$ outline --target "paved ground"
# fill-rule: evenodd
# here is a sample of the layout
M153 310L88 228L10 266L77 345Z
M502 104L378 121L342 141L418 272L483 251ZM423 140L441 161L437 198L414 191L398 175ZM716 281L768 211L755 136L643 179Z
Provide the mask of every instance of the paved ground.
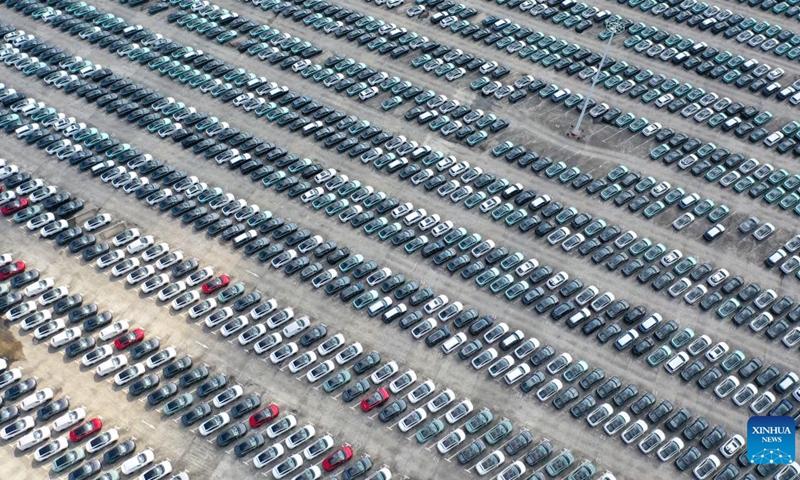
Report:
M512 120L512 128L486 143L485 149L507 138L600 176L619 162L731 206L730 236L711 247L700 240L707 221L676 234L669 224L680 214L673 210L652 221L534 175L431 134L430 130L402 121L402 110L387 115L379 111L380 100L357 103L306 80L205 40L143 12L109 2L109 10L220 57L232 56L236 63L359 116L426 143L575 207L698 257L784 294L797 291L796 278L784 279L760 266L764 257L796 231L796 216L707 185L704 181L645 159L652 143L599 125L586 127L591 134L583 144L565 144L563 134L575 117L557 107L545 115L534 100L515 106L478 99L466 86L471 77L446 94ZM421 379L432 378L440 389L446 386L535 433L614 472L618 478L675 478L676 470L638 452L608 437L537 401L512 393L453 358L444 358L396 329L371 320L271 269L263 268L218 241L201 240L181 224L140 205L132 206L128 197L53 161L7 136L2 139L4 155L65 190L75 192L129 226L139 226L219 271L225 271L319 321L415 370ZM300 204L226 170L206 167L169 141L154 142L153 137L43 85L27 83L24 91L155 155L207 181L211 179L233 193L337 241L450 297L495 314L514 328L521 328L560 351L569 351L627 382L637 385L726 427L729 433L742 432L747 413L662 371L582 336L532 312L481 291L416 256L405 255ZM182 352L188 353L297 414L300 422L308 422L390 466L396 474L423 479L464 479L463 470L455 463L382 429L384 425L357 412L347 412L341 402L313 389L214 335L115 281L110 286L106 274L86 275L94 269L40 241L29 241L20 229L4 228L0 249L28 259L45 273L71 285L122 317L130 318ZM417 200L413 203L510 248L563 269L586 282L648 306L733 346L785 369L796 365L796 353L752 335L747 328L735 330L716 318L604 269L575 254L567 254L457 205L403 185L357 162L352 162L210 98L93 47L82 44L76 49L86 57L172 95L201 111L211 112L241 129L257 132L298 154L316 159L393 196ZM167 424L157 413L136 405L122 416L119 407L124 392L104 393L111 387L70 365L24 338L22 342L26 372L38 375L135 437L142 438L159 453L192 473L192 478L229 478L254 472L185 429ZM334 50L428 88L444 88L432 76L343 42L336 42ZM218 3L323 46L330 44L330 38L281 17L267 16L246 5L226 0ZM445 42L457 38L424 21L410 21L400 8L393 12L366 2L345 3ZM739 220L752 213L775 224L780 230L763 246L732 231ZM791 170L792 161L725 135L702 132L702 137ZM479 4L480 14L499 13L566 39L572 32L490 3ZM69 46L64 36L17 13L7 12L17 25L53 43ZM607 100L669 126L678 119L626 98L608 95ZM543 77L581 92L587 85L548 70ZM502 59L518 76L541 67L509 57ZM573 39L596 50L601 48L595 32ZM646 66L648 59L619 48L619 57ZM740 99L744 92L724 90L716 81L705 88ZM487 55L497 50L471 42L464 50ZM9 84L22 84L24 76L6 70ZM701 78L681 72L679 78L701 86ZM68 385L66 374L81 379L80 385ZM692 36L671 22L667 29ZM12 448L0 449L4 464ZM654 71L663 69L663 62L652 62ZM630 8L618 13L635 16ZM109 236L124 227L116 224Z

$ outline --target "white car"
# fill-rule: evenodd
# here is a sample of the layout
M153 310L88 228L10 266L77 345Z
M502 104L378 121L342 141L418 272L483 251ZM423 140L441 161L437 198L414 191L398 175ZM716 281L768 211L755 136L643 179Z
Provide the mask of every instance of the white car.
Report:
M309 318L306 316L304 316L299 318L288 324L283 328L282 333L285 338L290 338L297 335L305 330L310 327L311 323Z
M57 187L53 186L48 186L39 189L30 194L28 198L30 203L38 203L54 195L57 191Z
M82 357L81 362L84 366L89 367L111 356L113 349L111 345L104 345L87 353Z
M281 443L275 443L269 447L256 455L253 459L253 465L258 469L262 468L270 463L275 460L283 454L285 450ZM314 447L313 446L307 447L308 448Z
M338 277L338 271L334 268L325 271L319 274L311 280L312 285L316 288L320 288Z
M151 370L158 368L176 357L177 353L176 349L171 346L154 354L149 357L145 362L146 367Z
M317 360L316 352L310 351L300 355L292 360L289 364L289 371L292 373L297 373L310 365Z
M155 244L153 236L147 235L147 236L135 239L127 245L126 249L128 253L132 255L137 253Z
M117 386L121 386L126 384L132 381L145 373L145 367L143 363L138 363L121 371L114 376L114 381Z
M14 422L5 426L0 432L0 437L4 440L10 440L26 432L34 427L34 419L30 416L25 416Z
M638 446L641 452L645 454L649 454L651 452L662 443L663 443L665 439L665 435L661 429L655 429L648 435L642 440L639 442Z
M34 283L26 287L23 292L26 297L30 298L38 296L44 292L48 290L54 286L54 280L51 278L45 278Z
M728 352L729 346L724 342L720 342L705 353L706 358L710 362L714 362L721 358L724 354Z
M213 400L213 403L216 408L222 408L241 396L243 393L243 388L239 385L235 385L223 391L215 396Z
M505 355L505 356L494 362L487 370L490 375L495 378L504 373L505 371L514 366L515 362L514 358L510 355Z
M59 332L65 328L65 323L63 319L55 319L57 320L52 320L36 328L34 332L34 337L38 340L43 340ZM50 313L46 311L45 313Z
M301 467L303 463L303 458L300 454L296 454L291 456L274 467L271 472L275 479L280 479L285 477Z
M420 407L411 412L403 417L398 423L398 427L401 432L406 432L415 427L425 420L427 417L427 413L424 408Z
M269 299L252 309L249 314L253 320L257 320L261 318L274 311L277 306L277 301L274 299Z
M482 476L495 469L505 461L505 456L499 450L495 450L485 457L479 462L476 464L475 469L478 474Z
M345 344L345 337L340 333L333 336L326 340L321 344L317 348L317 353L321 356L326 356L330 354Z
M445 234L454 228L454 224L451 220L447 220L435 226L431 231L432 235L437 238Z
M163 302L165 302L173 298L186 290L186 285L184 281L178 281L167 286L160 290L158 294L158 298Z
M209 298L200 303L193 306L189 309L189 315L193 320L209 312L217 307L217 301L213 298Z
M553 379L538 390L536 395L538 399L542 402L546 401L560 391L563 385L559 379Z
M656 453L659 459L663 462L668 461L676 456L683 449L684 445L683 440L677 437L673 437L658 449Z
M135 270L130 272L126 278L127 283L130 285L136 285L141 282L149 278L155 274L155 268L150 265L146 265Z
M85 231L90 232L94 231L100 228L105 225L109 224L112 220L111 214L101 214L89 219L84 223L83 227Z
M731 458L744 446L745 442L743 437L739 434L735 434L726 442L719 448L720 453L726 458Z
M279 333L274 333L266 336L254 344L253 348L256 353L260 355L271 349L275 348L282 343L282 338Z
M39 230L46 225L54 221L55 221L55 214L48 212L39 215L29 220L26 225L29 231Z
M238 332L249 325L249 321L245 315L242 315L235 318L227 323L220 328L220 334L224 337L228 337Z
M62 346L75 340L81 336L82 332L81 327L73 327L62 331L56 335L51 338L50 342L51 348L58 348Z
M166 270L168 268L184 260L183 254L180 250L169 254L160 258L156 263L156 268L160 271Z
M99 338L103 341L107 341L121 334L125 333L129 330L130 326L129 322L125 320L122 320L111 325L103 329L99 333Z
M351 361L363 352L363 347L358 341L339 352L335 357L336 362L340 365L343 365Z
M85 449L86 448L87 453L94 453L117 441L120 437L116 428L113 428L96 436L87 442Z
M54 394L53 390L50 388L45 388L25 397L20 403L19 406L23 411L29 411L42 405L53 398Z
M199 270L198 270L190 275L186 278L186 284L189 286L194 286L199 284L209 279L214 275L214 271L213 267L205 267Z
M86 412L84 408L81 407L64 414L55 420L52 425L54 431L60 432L70 428L86 418Z
M718 270L708 278L707 282L711 287L715 287L721 284L725 280L729 277L729 273L726 269L722 268Z
M96 262L97 268L104 269L118 262L123 260L125 257L125 253L122 249L118 249L105 254L98 258Z
M168 274L161 274L154 277L150 278L142 284L142 292L146 294L151 293L157 289L167 284L169 280Z
M16 187L15 192L20 196L28 194L40 188L44 187L44 181L41 179L34 179L27 181Z
M466 437L464 431L460 428L453 431L437 443L437 450L443 455L449 452L463 442Z
M699 480L704 480L708 478L718 469L720 465L720 461L716 455L711 455L707 457L696 467L692 471L695 477Z
M454 351L463 344L466 340L466 335L462 332L458 332L457 334L449 338L444 342L442 343L441 348L443 352L448 355Z
M198 290L194 290L187 292L174 300L171 305L174 310L179 311L196 302L200 299L200 294Z
M512 385L522 379L526 375L530 372L530 368L527 364L523 363L523 364L518 365L512 369L504 376L504 380L507 385Z
M37 449L34 455L34 459L39 462L43 462L50 458L67 449L68 445L67 438L61 437Z
M46 306L51 304L68 295L69 294L69 290L67 286L61 286L50 290L42 294L38 301L41 306Z
M416 387L408 394L408 398L410 403L415 404L427 397L435 391L435 386L434 382L430 378L420 385Z
M569 279L569 274L563 271L560 271L554 275L547 280L546 285L548 289L553 290L557 288L564 283Z
M207 328L212 329L219 325L233 316L233 309L230 307L225 307L218 310L206 318L205 322L204 322Z
M290 356L295 354L298 350L298 345L294 342L289 342L282 347L275 351L270 355L270 361L274 364L278 364L280 363Z
M447 304L449 300L447 296L442 294L427 302L423 307L424 311L428 314L432 314L442 308L446 304Z
M49 439L51 435L50 427L44 426L35 429L19 439L17 443L17 448L21 451L27 450Z
M142 256L142 260L149 262L169 253L170 249L168 243L163 242L148 248L143 252Z
M316 433L315 428L311 425L306 425L295 432L286 439L285 444L289 449L293 449L304 443L313 437Z
M309 371L306 375L307 380L311 383L313 383L317 381L334 370L335 366L332 360L325 360L317 365Z
M34 301L29 301L18 305L13 308L6 313L6 318L10 321L15 321L20 319L25 316L34 312L38 309L38 304Z
M226 425L230 422L230 415L226 412L221 412L208 420L202 423L199 428L199 433L205 437L217 431Z
M398 364L394 361L390 361L377 370L371 374L370 379L375 386L385 381L392 375L398 371Z
M123 474L129 475L146 466L153 462L155 457L152 449L147 449L122 463L121 470Z
M140 237L140 233L138 229L133 228L125 231L121 232L111 239L114 246L120 247L132 242Z
M535 259L532 258L517 267L515 271L516 275L520 277L526 277L535 269L539 266L539 262Z
M46 225L40 229L40 235L44 238L48 238L66 229L69 225L66 220L57 220Z
M266 430L267 436L272 439L277 437L295 427L297 423L296 417L291 414L271 424Z
M427 409L432 413L435 413L442 409L454 401L455 395L451 389L446 389L438 394L426 404Z
M127 274L131 272L135 269L139 268L140 264L139 260L136 258L132 258L119 263L118 263L112 268L111 272L113 277L119 277Z
M110 374L126 366L127 364L127 357L124 355L118 355L98 365L96 371L97 375L102 377Z
M761 415L769 408L773 405L776 399L774 395L770 392L765 392L749 405L750 410L756 415Z
M688 361L689 357L686 352L679 352L670 359L670 360L665 363L665 370L671 374L680 368Z
M8 371L8 377L0 382L0 388L4 388L9 385L17 381L21 378L22 374L22 369L17 367Z
M140 475L137 480L160 480L164 478L172 472L172 463L168 460L164 460ZM185 480L189 477L179 475L172 477L181 480Z
M334 446L333 438L329 435L325 435L317 440L313 443L305 448L303 452L304 457L308 460L312 460L330 449Z

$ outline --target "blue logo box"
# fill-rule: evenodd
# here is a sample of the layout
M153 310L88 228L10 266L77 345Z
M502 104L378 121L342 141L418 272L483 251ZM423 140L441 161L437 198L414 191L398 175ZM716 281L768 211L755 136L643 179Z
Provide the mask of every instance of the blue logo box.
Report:
M784 416L779 417L761 416L755 416L748 419L747 430L747 456L752 464L776 464L780 465L792 463L796 457L795 434L795 424L792 417Z

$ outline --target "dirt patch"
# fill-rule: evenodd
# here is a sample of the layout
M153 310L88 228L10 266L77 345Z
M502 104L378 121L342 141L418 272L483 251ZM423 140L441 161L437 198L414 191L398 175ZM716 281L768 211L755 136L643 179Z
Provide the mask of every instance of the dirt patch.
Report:
M0 357L3 357L7 359L9 364L20 360L24 358L21 342L13 336L11 332L6 328L0 328Z

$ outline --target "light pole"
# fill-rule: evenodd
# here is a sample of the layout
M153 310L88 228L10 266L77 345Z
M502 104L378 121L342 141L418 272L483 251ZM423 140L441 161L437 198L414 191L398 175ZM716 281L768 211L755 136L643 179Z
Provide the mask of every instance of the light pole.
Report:
M580 127L590 100L597 82L599 81L600 75L614 36L624 31L624 26L621 20L614 17L607 19L604 25L606 30L610 32L609 38L601 58L597 71L593 77L591 85L587 95L584 100L580 115L573 129L568 135L574 137L578 137L580 132Z

